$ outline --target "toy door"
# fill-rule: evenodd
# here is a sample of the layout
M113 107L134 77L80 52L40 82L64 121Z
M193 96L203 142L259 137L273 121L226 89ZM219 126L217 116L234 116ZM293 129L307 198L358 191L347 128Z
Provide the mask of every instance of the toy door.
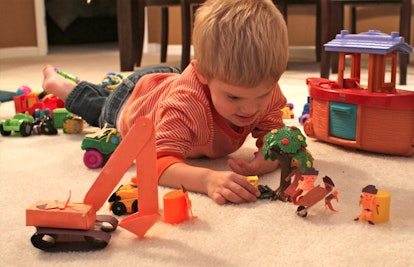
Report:
M332 136L349 140L355 140L356 138L357 111L358 107L354 104L349 104L334 102L330 102L330 109L329 128L329 132L331 136Z

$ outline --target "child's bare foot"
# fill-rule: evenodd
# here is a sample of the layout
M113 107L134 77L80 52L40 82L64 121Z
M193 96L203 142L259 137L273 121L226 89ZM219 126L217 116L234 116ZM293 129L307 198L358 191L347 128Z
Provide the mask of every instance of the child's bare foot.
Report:
M42 86L44 90L45 91L58 97L62 100L65 101L69 93L73 90L76 85L71 81L63 77L56 72L54 67L50 65L48 65L43 69L43 73L44 77Z

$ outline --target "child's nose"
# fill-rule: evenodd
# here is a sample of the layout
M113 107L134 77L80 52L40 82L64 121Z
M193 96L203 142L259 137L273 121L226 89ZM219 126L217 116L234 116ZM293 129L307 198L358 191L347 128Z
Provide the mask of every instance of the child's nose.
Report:
M253 103L249 103L249 104L242 105L240 109L243 114L248 115L252 115L256 113L258 109L257 105Z

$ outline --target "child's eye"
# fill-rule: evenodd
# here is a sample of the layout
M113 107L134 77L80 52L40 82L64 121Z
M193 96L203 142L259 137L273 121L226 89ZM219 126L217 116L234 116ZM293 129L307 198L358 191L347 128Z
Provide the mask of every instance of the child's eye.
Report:
M231 95L228 95L228 98L231 100L235 100L239 99L239 97Z

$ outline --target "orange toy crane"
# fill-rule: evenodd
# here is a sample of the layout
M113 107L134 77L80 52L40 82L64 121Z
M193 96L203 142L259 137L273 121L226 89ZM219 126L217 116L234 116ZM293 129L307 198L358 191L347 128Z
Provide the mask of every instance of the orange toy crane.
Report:
M26 226L35 226L37 230L31 239L33 246L46 251L79 250L92 250L105 248L111 237L108 232L115 230L118 224L117 220L109 215L96 215L96 211L100 209L119 182L135 160L136 168L144 179L138 179L137 186L141 189L138 198L139 212L124 219L120 222L120 226L142 238L145 234L156 222L160 217L158 210L158 183L156 169L156 160L154 128L152 122L145 118L138 118L131 129L114 152L85 196L83 203L71 203L70 198L65 201L39 201L26 210ZM111 227L102 227L96 231L97 224L103 222L109 223ZM74 245L75 237L79 237L79 241Z

